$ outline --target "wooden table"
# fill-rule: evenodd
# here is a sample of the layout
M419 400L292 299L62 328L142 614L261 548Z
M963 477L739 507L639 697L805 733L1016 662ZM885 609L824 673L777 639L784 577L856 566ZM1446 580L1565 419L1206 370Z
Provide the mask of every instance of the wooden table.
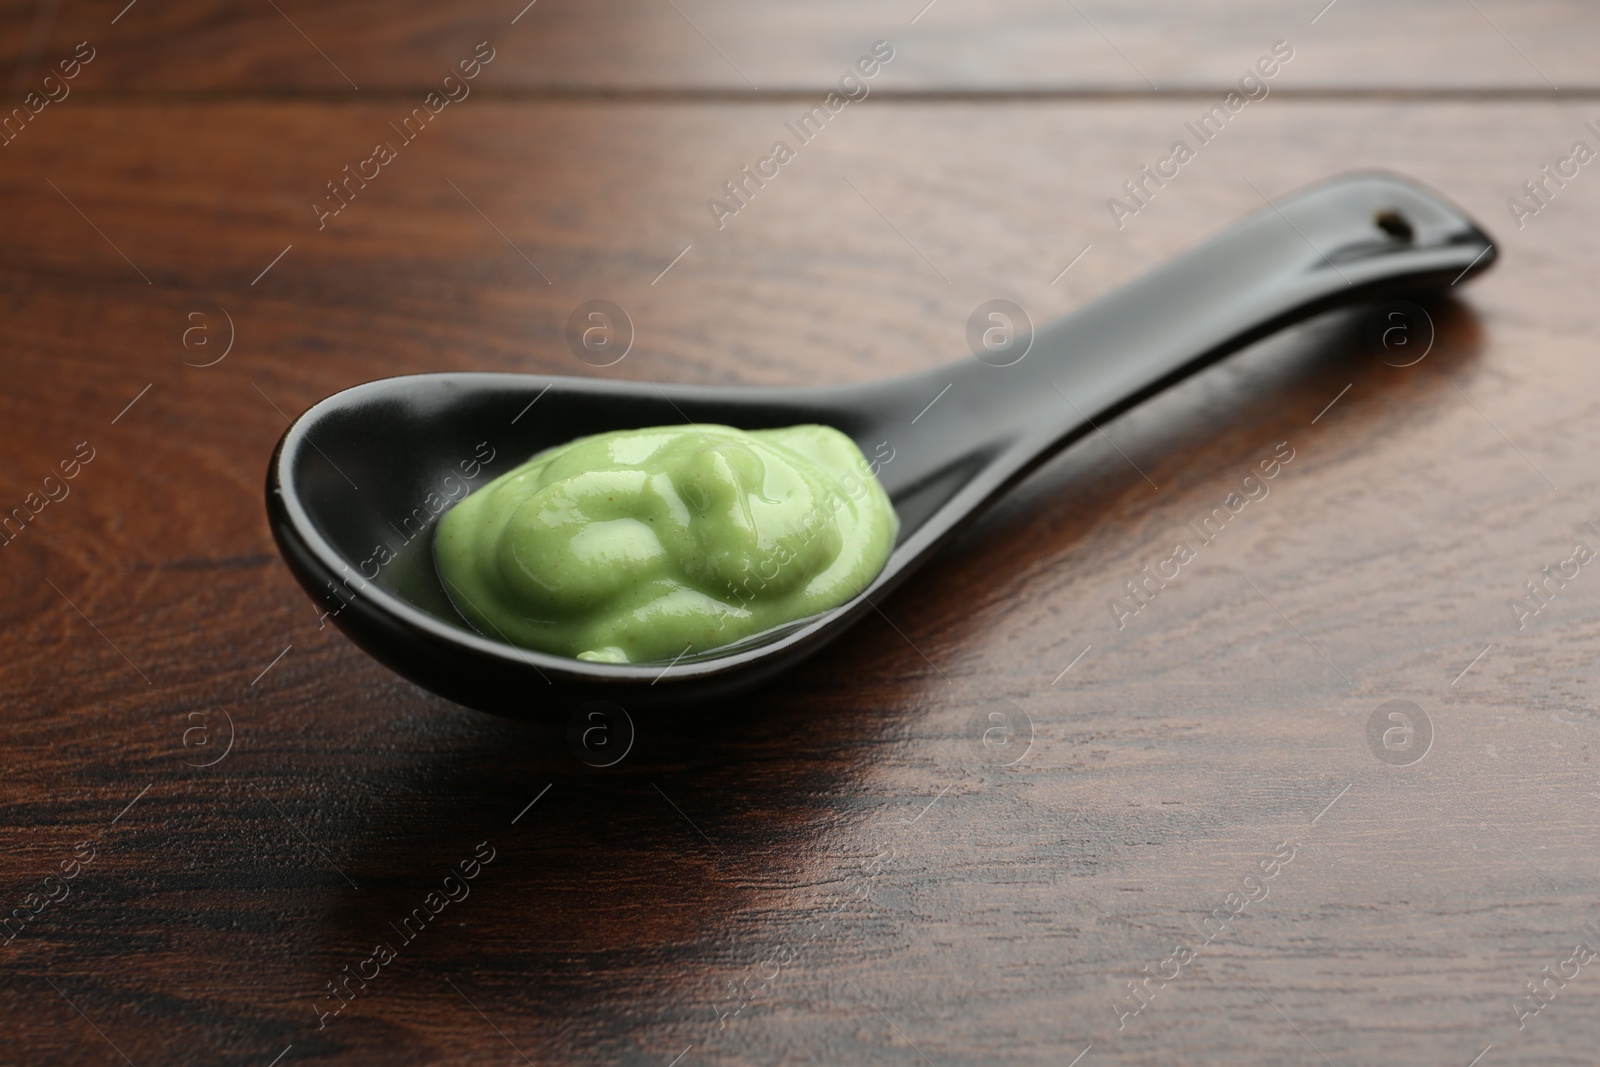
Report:
M0 1060L6 1063L1243 1064L1592 1064L1600 1023L1600 934L1595 823L1600 569L1571 560L1598 549L1600 166L1576 164L1518 219L1506 203L1581 141L1600 149L1595 6L1575 2L1312 0L735 4L729 0L222 4L43 0L5 8L2 64L23 107L0 149L5 544L0 549L4 742ZM1043 323L1307 182L1369 165L1399 170L1444 190L1501 239L1497 268L1417 310L1335 313L1257 345L1088 438L1035 475L848 638L778 685L716 707L636 717L633 750L606 770L582 762L560 715L529 727L462 709L406 683L353 647L287 575L263 521L263 469L289 418L332 391L390 373L468 369L767 384L865 380L966 356L965 322L982 300L1010 298ZM1254 101L1119 230L1105 204L1280 40L1294 51ZM894 57L722 225L708 205L881 39ZM1135 615L1108 607L1266 458L1293 453L1269 488ZM567 350L566 318L591 298L625 307L636 334L624 361L598 370Z

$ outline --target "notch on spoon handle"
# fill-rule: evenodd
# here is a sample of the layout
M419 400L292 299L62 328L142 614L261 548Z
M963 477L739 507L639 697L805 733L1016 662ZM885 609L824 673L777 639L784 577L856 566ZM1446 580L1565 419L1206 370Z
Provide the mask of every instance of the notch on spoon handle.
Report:
M1090 414L1141 399L1151 389L1289 324L1325 310L1397 292L1446 287L1494 262L1495 244L1468 216L1429 189L1386 175L1364 175L1334 180L1267 204L1223 233L1063 321L1037 340L1041 362L1054 363L1058 382Z
M962 457L952 455L952 441L966 454L1016 452L1016 467L1030 466L1054 449L1039 446L1042 438L1068 443L1094 422L1113 417L1217 359L1261 337L1322 311L1399 292L1444 288L1488 267L1497 258L1494 243L1467 215L1430 189L1388 174L1363 174L1334 179L1267 204L1215 237L1039 331L1024 359L1003 368L971 360L920 374L927 397L948 383L937 417L920 418L895 445L899 456L921 457L885 472L886 480L905 486L934 475ZM902 406L908 382L894 382Z

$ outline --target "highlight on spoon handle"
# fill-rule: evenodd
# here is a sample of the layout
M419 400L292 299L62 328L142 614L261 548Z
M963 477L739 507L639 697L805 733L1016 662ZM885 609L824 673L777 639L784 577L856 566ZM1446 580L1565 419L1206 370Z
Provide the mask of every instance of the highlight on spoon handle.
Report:
M996 469L952 498L929 491L931 507L972 507L974 493L992 493L1075 437L1232 351L1283 327L1329 309L1403 292L1451 287L1495 262L1495 244L1467 215L1433 191L1396 175L1361 174L1334 179L1269 203L1200 245L1038 331L1024 357L1009 366L993 366L971 359L886 383L867 403L906 410L905 431L892 444L900 458L881 475L891 492L913 491L977 457L1006 456ZM938 406L922 417L917 411L939 392Z
M1493 242L1469 217L1431 190L1394 176L1369 174L1336 179L1269 203L1217 236L1043 331L1034 341L1038 362L1050 365L1056 384L1091 415L1122 408L1217 357L1319 311L1399 292L1448 287L1491 265L1497 255Z

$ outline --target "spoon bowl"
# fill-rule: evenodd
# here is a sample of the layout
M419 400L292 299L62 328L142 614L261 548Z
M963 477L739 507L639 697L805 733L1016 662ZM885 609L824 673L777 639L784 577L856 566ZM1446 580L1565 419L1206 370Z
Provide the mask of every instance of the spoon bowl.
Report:
M1488 267L1497 258L1494 243L1469 217L1433 191L1397 176L1363 173L1320 184L1262 208L1205 243L1007 348L1003 359L965 361L866 385L804 388L702 387L518 374L442 373L389 378L349 388L312 406L286 430L269 464L266 499L272 532L291 570L336 625L379 661L437 694L482 710L524 719L564 712L597 698L637 707L695 702L757 685L813 653L868 613L985 505L1055 453L1103 422L1254 340L1327 309L1451 286ZM718 649L658 664L597 664L520 648L477 633L452 606L435 568L432 540L439 516L456 500L546 448L607 430L714 422L751 430L821 422L847 433L871 461L900 518L899 540L884 569L855 598L838 608Z

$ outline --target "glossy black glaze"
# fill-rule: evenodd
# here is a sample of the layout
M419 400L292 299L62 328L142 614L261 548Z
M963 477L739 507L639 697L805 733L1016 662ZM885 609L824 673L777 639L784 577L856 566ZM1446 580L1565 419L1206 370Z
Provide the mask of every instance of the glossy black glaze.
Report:
M268 467L267 505L273 533L293 573L358 645L404 676L461 704L518 718L566 712L586 700L609 699L631 708L697 701L754 685L808 656L868 612L980 507L1085 431L1257 338L1330 308L1400 293L1447 287L1489 266L1497 256L1489 236L1435 192L1398 177L1364 173L1318 185L1263 208L1202 245L1038 332L1024 359L1002 368L972 359L865 386L810 388L712 388L526 375L457 373L390 378L347 389L309 408L283 435ZM891 455L879 474L903 522L899 543L884 570L858 598L832 612L737 646L667 665L600 665L520 649L478 635L464 623L445 597L432 557L433 513L448 496L501 474L542 449L597 431L687 422L721 422L750 430L821 421L851 434L868 457Z

